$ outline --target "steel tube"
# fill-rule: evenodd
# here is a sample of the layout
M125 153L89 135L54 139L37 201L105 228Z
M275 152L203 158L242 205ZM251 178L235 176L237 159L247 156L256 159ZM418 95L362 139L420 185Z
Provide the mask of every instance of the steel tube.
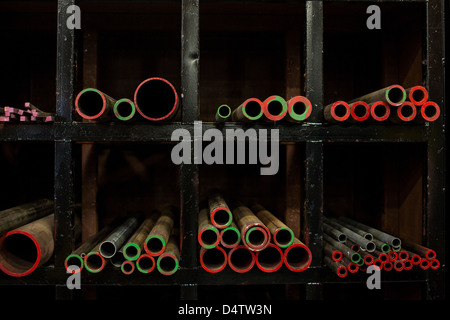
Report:
M159 255L156 264L157 270L163 275L170 276L177 272L179 265L180 256L179 241L179 232L174 229L171 234L166 247L163 253Z
M341 251L337 250L333 247L332 248L331 244L325 241L324 241L323 245L324 255L328 256L334 261L339 261L341 260L343 256Z
M394 269L397 271L402 271L404 268L404 261L402 260L397 260L393 262L394 265Z
M347 236L343 232L324 222L323 225L323 229L324 233L325 233L334 239L339 242L344 243L347 241Z
M137 260L136 261L136 266L138 270L142 273L149 273L153 271L156 266L156 263L154 257L148 254L141 254Z
M87 88L78 93L75 102L76 112L83 118L88 120L103 121L107 121L113 119L113 111L116 100L99 90L94 88Z
M388 253L388 257L389 261L393 262L397 260L398 260L398 256L397 252L393 251L391 251Z
M432 260L436 258L436 253L435 251L417 243L407 240L403 239L403 247L408 249L410 249L408 250L416 253L421 256L424 257L429 260Z
M218 193L214 193L208 197L208 205L210 217L210 220L213 225L219 229L227 228L231 223L233 219L233 215L228 206L228 205L222 196Z
M240 273L245 273L252 269L255 264L256 258L255 253L249 250L246 246L242 245L238 245L230 250L228 254L228 264L233 271Z
M343 266L344 265L347 268L348 272L352 273L356 273L359 269L359 265L356 263L351 261L346 257L344 256L341 262Z
M394 122L409 122L415 119L417 115L417 108L412 102L406 101L403 104L398 107L397 108L395 114L394 112L394 117L390 117L390 119Z
M421 258L419 255L408 250L404 250L408 253L409 259L412 263L413 265L417 265L420 264Z
M348 103L344 101L337 101L324 107L324 118L326 121L331 123L342 122L347 121L350 116L351 112L350 107Z
M375 243L376 247L376 249L384 253L387 253L392 250L391 249L390 245L375 238L374 237L372 241Z
M121 268L122 273L129 275L133 273L135 269L135 263L133 261L127 260L123 262L120 268Z
M263 249L267 246L270 241L271 237L270 231L258 217L247 207L243 205L238 205L232 212L235 219L237 225L240 231L242 240L244 245L250 250L254 251L258 251Z
M281 248L275 244L269 243L267 247L260 251L256 252L255 258L257 267L264 272L269 273L275 272L283 265L284 259L284 254Z
M140 222L140 217L131 217L127 219L113 231L111 233L100 245L99 250L100 254L105 258L111 258L114 256L118 249L120 249L126 241L135 231L138 227Z
M393 268L394 264L390 261L387 261L383 263L383 270L387 271L391 271Z
M293 243L289 247L285 249L284 254L284 263L288 269L294 272L301 272L307 269L310 265L312 260L312 256L311 252L308 247L297 238L294 238Z
M382 122L388 119L391 113L391 109L388 103L382 101L378 101L368 105L371 107L371 118L377 122Z
M399 106L405 101L407 97L406 91L401 85L395 84L367 94L352 100L348 103L352 103L358 101L364 101L370 104L379 101L387 102L390 106Z
M359 229L352 225L344 221L340 220L336 222L340 223L339 224L349 229L358 234L364 238L370 241L374 241L374 238L372 234L363 230Z
M440 263L438 259L434 259L430 260L430 268L434 270L438 269L440 265Z
M41 218L17 228L9 231L0 238L0 269L7 274L14 277L22 277L31 273L37 268L47 262L53 254L54 248L54 214L50 214L45 217Z
M134 102L131 100L127 98L123 98L116 101L113 107L113 111L116 118L121 121L125 122L129 122L136 119L134 117L136 112L136 108Z
M152 121L164 121L169 120L175 116L179 107L179 99L178 94L175 88L168 80L158 77L152 77L141 82L136 89L134 95L134 102L137 112L146 119Z
M99 242L92 250L85 255L84 260L84 265L87 271L91 273L96 273L101 272L109 261L111 259L105 259L99 252L101 243L103 242Z
M334 261L327 256L325 256L324 259L325 264L335 273L340 277L343 278L345 278L348 274L347 268L340 263L341 262Z
M220 237L220 243L223 247L228 248L233 248L239 245L241 238L240 232L235 222L233 220L232 223L227 227L223 229L221 229L219 239Z
M344 256L345 256L353 262L358 262L361 258L361 256L357 253L344 244L337 241L326 234L323 234L323 240L327 242L333 247L337 250L341 251Z
M46 199L40 199L35 201L24 204L0 211L0 236L6 232L12 230L53 213L54 211L54 202L50 200Z
M176 208L171 206L163 208L162 212L156 223L147 237L144 244L144 249L148 254L153 256L157 256L163 253L170 238L174 224L174 219Z
M422 118L426 121L431 122L432 122L438 119L440 115L440 108L437 103L436 103L432 101L428 101L422 105L420 110Z
M376 248L376 246L374 242L368 240L362 236L355 232L345 227L337 221L337 219L330 218L326 217L324 217L324 222L334 227L344 233L345 233L348 239L355 243L369 252L373 252Z
M427 89L422 86L415 86L410 88L406 89L406 93L409 100L410 101L415 105L420 106L424 104L424 103L428 101L428 93Z
M304 96L295 96L287 101L287 106L288 116L286 116L286 119L291 122L303 122L308 119L311 114L312 110L312 105L309 99Z
M200 264L204 270L210 273L217 273L221 271L226 267L228 258L225 251L222 247L218 246L211 248L206 248L202 247L200 251Z
M136 261L141 254L144 247L144 243L152 229L155 225L157 220L159 217L159 213L154 212L150 217L146 218L132 236L128 240L124 247L123 252L124 256L127 260Z
M231 119L231 108L227 105L224 104L219 106L216 112L215 117L216 122L225 122Z
M250 122L259 120L263 115L263 102L256 98L249 98L242 103L239 107L232 111L231 117L232 121L237 122Z
M414 267L413 266L412 262L408 259L407 260L403 260L404 264L404 270L410 270Z
M369 118L371 114L371 109L367 102L361 101L356 101L356 102L349 104L350 109L351 119L355 122L361 122L365 121Z
M115 267L119 269L126 260L123 253L123 246L118 250L116 250L116 251L112 257L110 259L111 264Z
M201 247L208 249L218 246L220 239L220 234L217 228L210 222L208 209L205 208L199 211L198 218L198 234L197 238L199 243Z
M255 214L269 230L272 236L274 243L281 248L285 248L289 246L293 243L294 238L294 234L291 228L290 228L260 204L254 204L251 208Z
M425 258L421 258L420 265L419 263L420 267L424 270L427 270L430 266L430 264L429 260Z
M276 95L272 95L264 100L263 105L263 112L265 117L267 121L279 121L283 119L286 115L288 111L288 106L286 100L280 96Z

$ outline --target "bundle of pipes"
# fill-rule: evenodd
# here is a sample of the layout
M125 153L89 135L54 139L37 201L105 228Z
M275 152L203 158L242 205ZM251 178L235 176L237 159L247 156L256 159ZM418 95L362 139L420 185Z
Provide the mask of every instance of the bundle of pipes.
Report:
M22 277L31 273L37 268L48 262L53 255L54 245L54 201L46 199L40 199L28 203L0 211L0 269L5 273L14 277Z
M300 272L308 268L312 258L309 248L294 236L293 231L274 215L258 203L248 207L239 203L231 210L220 193L214 193L208 199L209 206L200 210L198 217L198 242L200 246L200 263L205 272L216 273L224 270L227 265L235 272L244 273L252 269L255 265L261 270L268 273L274 272L281 268L283 264L291 271ZM223 216L217 223L218 207L222 210Z
M75 109L79 116L87 120L98 122L118 121L119 122L130 122L135 120L138 114L143 118L150 121L157 122L165 121L172 118L176 115L179 108L179 99L177 91L169 81L163 78L157 77L152 77L141 82L137 87L134 93L134 100L128 98L116 99L95 88L86 88L79 92L75 100Z
M3 107L0 107L0 122L41 122L45 123L50 122L54 122L55 118L55 114L53 113L45 112L41 110L29 102L25 102L24 108L16 108L7 106Z
M368 266L375 265L381 269L387 271L394 270L398 271L407 270L411 270L415 265L424 270L430 268L435 269L439 268L440 264L435 251L413 242L402 239L372 227L366 225L347 217L331 218L333 217L324 217L323 242L324 263L335 273L340 277L345 277L350 273L355 273L359 271L365 272ZM367 244L371 242L374 243L368 249ZM361 238L354 236L358 234Z
M357 98L348 102L344 101L336 101L324 107L324 117L327 122L335 123L340 122L349 122L354 123L358 122L371 121L377 123L389 120L395 123L434 121L440 116L440 107L434 102L428 100L428 92L426 88L422 86L416 86L406 89L402 85L394 84Z
M303 122L310 116L312 109L312 104L305 96L295 96L288 100L278 95L271 95L263 101L257 98L251 98L247 99L239 106L231 112L231 116L224 117L220 116L223 106L220 106L216 114L216 121L220 122L230 120L236 122L254 122L260 120L271 122L277 122L284 119L290 122Z
M178 269L180 255L178 239L179 235L178 229L174 228L174 219L178 210L173 206L165 206L160 211L156 210L146 217L140 214L132 217L117 219L86 240L66 258L65 265L67 271L80 272L83 268L92 273L97 273L103 270L108 262L126 275L132 274L136 269L142 273L149 273L156 269L163 275L173 275Z

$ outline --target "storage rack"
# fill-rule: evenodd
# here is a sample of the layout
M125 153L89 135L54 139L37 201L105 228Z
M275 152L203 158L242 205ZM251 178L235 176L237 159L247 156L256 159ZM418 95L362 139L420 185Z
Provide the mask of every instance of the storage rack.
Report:
M83 283L94 285L133 285L156 286L160 285L179 286L181 299L194 299L198 297L198 286L234 284L304 284L306 289L305 294L306 299L321 299L323 295L323 283L346 282L336 279L322 263L322 220L324 204L324 145L329 142L406 143L424 143L426 147L426 158L424 181L424 192L425 202L423 211L426 228L425 236L426 244L440 253L444 253L445 175L444 134L445 104L444 97L444 0L425 0L397 1L391 0L386 2L419 3L424 6L426 14L426 40L423 45L426 62L424 66L426 83L431 97L442 107L442 115L436 122L420 126L401 125L397 126L379 125L342 127L338 125L322 125L322 111L324 100L324 68L323 59L324 37L324 7L329 1L304 1L306 27L305 54L305 71L306 95L313 104L313 113L306 124L292 126L279 124L281 142L303 143L305 147L305 172L303 226L313 258L311 268L299 274L285 271L274 274L266 274L256 271L241 276L227 271L219 275L208 274L199 268L196 234L199 205L199 166L195 164L184 164L179 166L180 190L181 226L183 231L181 269L172 277L147 276L135 274L131 277L112 275L107 271L94 275L83 275ZM3 125L0 131L1 143L19 141L52 143L54 147L54 189L56 233L54 266L40 268L25 279L18 280L0 274L0 283L7 285L55 285L57 299L70 299L74 294L65 287L67 275L63 267L64 260L74 245L73 233L74 215L74 142L132 142L157 143L170 141L171 133L178 128L184 128L193 133L193 123L199 119L199 109L200 23L200 0L181 0L181 92L182 100L181 121L161 124L110 125L74 122L73 108L76 91L76 62L81 50L77 47L78 33L66 27L67 7L78 2L71 0L58 0L57 20L56 122L52 124ZM410 281L426 283L428 299L444 299L444 267L436 271L395 277L392 282ZM222 128L243 128L239 123L228 123ZM213 123L203 123L203 131L217 126ZM254 129L267 128L265 124L256 124ZM445 265L444 258L441 254L441 264ZM267 1L255 1L262 4Z

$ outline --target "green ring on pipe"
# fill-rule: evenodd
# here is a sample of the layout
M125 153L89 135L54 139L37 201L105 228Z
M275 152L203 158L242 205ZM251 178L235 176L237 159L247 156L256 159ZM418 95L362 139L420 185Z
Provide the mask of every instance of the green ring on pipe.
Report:
M89 272L94 273L99 273L104 268L101 268L97 270L92 270L94 269L89 268L87 264L85 264L85 267ZM96 255L100 256L100 257L103 261L105 264L105 261L103 257L99 253L95 252L90 252L86 255L85 259L88 259L86 258L92 255Z
M164 275L171 275L173 274L178 270L179 264L178 260L174 255L170 254L165 254L167 255L160 255L157 260L157 268L160 273ZM173 269L169 271L165 271L161 269L160 263L163 258L167 258L165 257L171 257L175 261L175 265Z
M158 255L163 253L166 246L166 243L163 238L159 235L152 235L148 236L145 242L145 247L148 249L146 250L149 255ZM162 247L161 251L154 253L156 252L150 252L149 248L148 247L148 241L154 238L158 239L161 241L162 245Z
M359 254L355 252L355 253L352 254L350 258L351 261L355 263L358 263L361 259L361 258L360 254Z
M246 243L249 243L249 234L257 229L254 228L256 227L253 227L249 229L245 234L245 239ZM260 231L264 233L263 231L258 229Z
M387 253L391 251L391 248L389 244L386 243L382 245L381 248L381 249L383 253Z
M130 99L124 98L117 100L115 104L114 105L113 110L115 115L118 119L123 121L127 121L134 117L134 116L136 112L136 108L134 102L133 103ZM130 115L126 117L120 116L117 109L119 104L124 102L129 103L132 108L132 111Z
M385 98L388 103L392 105L392 101L389 98L389 93L391 89L391 88L387 89L385 93ZM406 91L407 90L403 90L402 93L403 97L400 102L396 103L396 104L400 105L405 101L406 101L407 96ZM394 86L392 89L398 88L398 86Z
M276 96L266 104L268 105L273 102L275 101L279 102L282 106L282 108L281 112L277 115L276 116L282 115L282 114L287 112L288 107L287 102L285 99L280 96Z
M204 231L209 230L213 231L219 238L219 230L218 232L217 228L213 227L209 226L211 227L206 227L204 230ZM203 243L202 247L206 249L210 249L216 247L216 245L215 244L207 245L206 245Z
M240 231L236 228L232 226L229 226L225 228L220 232L222 233L226 232L224 231L233 230L237 235L237 241L234 243L230 245L238 244L240 241L241 236Z
M242 111L245 117L250 120L257 120L261 118L263 114L263 109L261 106L261 110L259 114L253 117L247 114L245 106L243 106L242 109ZM257 102L253 100L250 100L252 101L248 101L251 102Z
M66 269L70 266L68 265L67 264L69 259L72 258L77 258L80 262L80 269L78 270L82 271L81 270L84 266L84 262L82 258L78 255L74 254L70 254L70 255L66 257L65 261L65 265Z
M231 113L231 108L227 105L224 104L224 105L219 106L217 112L218 116L223 119L228 119L226 118L230 117ZM219 110L223 108L225 108L229 111L228 112L224 117Z
M301 114L296 114L292 107L292 109L290 114L289 114L292 119L299 121L303 121L307 118L308 112L312 106L311 104L306 104L302 102L305 106L305 111ZM298 103L300 102L295 102Z
M140 255L141 251L141 248L135 243L128 243L124 246L123 250L123 254L127 261L128 260L133 261L137 260ZM126 249L131 246L136 248L137 250L137 254L133 256L128 256L126 253Z
M293 243L294 239L294 235L293 230L287 227L281 227L275 232L274 237L274 243L275 241L276 235L279 231L283 230L287 230L290 234L291 235L291 239L288 244L284 245L279 244L278 242L276 243L280 248L284 248L288 247Z

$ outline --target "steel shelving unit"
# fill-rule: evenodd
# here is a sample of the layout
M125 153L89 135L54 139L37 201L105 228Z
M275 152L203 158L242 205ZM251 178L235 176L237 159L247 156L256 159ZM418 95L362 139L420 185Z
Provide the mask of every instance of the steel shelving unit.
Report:
M441 265L445 266L445 226L444 222L445 210L445 148L444 129L445 109L444 90L444 0L382 1L405 4L416 3L423 5L426 18L424 81L432 97L442 108L441 116L436 122L417 126L397 125L376 125L343 127L323 123L322 110L324 103L324 66L323 62L324 34L324 7L329 3L344 2L350 4L355 1L301 1L305 11L305 46L304 50L306 95L312 102L314 111L307 123L301 125L279 124L281 142L292 142L304 145L305 153L304 165L305 171L303 221L302 228L313 257L311 268L299 274L286 271L269 274L254 270L244 275L226 271L220 274L209 274L201 269L198 262L197 241L197 214L199 210L199 166L195 164L179 165L182 248L181 269L173 276L167 277L156 275L149 277L136 273L131 277L107 270L99 274L83 274L83 284L104 285L179 286L181 299L197 299L199 286L232 284L236 285L297 284L306 285L305 298L310 299L323 299L323 283L346 283L332 275L322 262L322 222L324 203L324 149L326 144L335 142L352 143L356 141L363 143L421 143L427 146L424 179L424 243L436 250L441 256ZM56 107L56 122L51 124L5 124L0 127L0 143L11 142L44 142L54 145L55 248L54 265L39 269L20 281L0 273L0 284L11 285L27 284L56 286L56 299L72 299L74 294L65 286L67 275L63 266L65 257L73 250L74 201L74 144L79 143L127 142L154 143L170 142L171 134L176 128L183 128L193 133L195 121L200 119L199 105L201 90L199 77L201 40L200 36L201 4L199 0L181 0L181 90L182 104L180 121L161 124L141 123L131 125L83 123L74 121L73 106L76 92L77 60L81 50L78 46L78 31L66 28L66 8L78 2L73 0L59 0L57 4ZM428 299L441 299L445 297L444 279L445 267L435 271L386 278L393 283L407 281L425 283ZM221 129L235 129L244 127L237 123L226 123ZM218 127L215 123L203 122L203 130ZM254 128L269 128L264 124L256 124ZM364 282L365 278L349 280ZM266 3L266 1L256 1L256 5Z

